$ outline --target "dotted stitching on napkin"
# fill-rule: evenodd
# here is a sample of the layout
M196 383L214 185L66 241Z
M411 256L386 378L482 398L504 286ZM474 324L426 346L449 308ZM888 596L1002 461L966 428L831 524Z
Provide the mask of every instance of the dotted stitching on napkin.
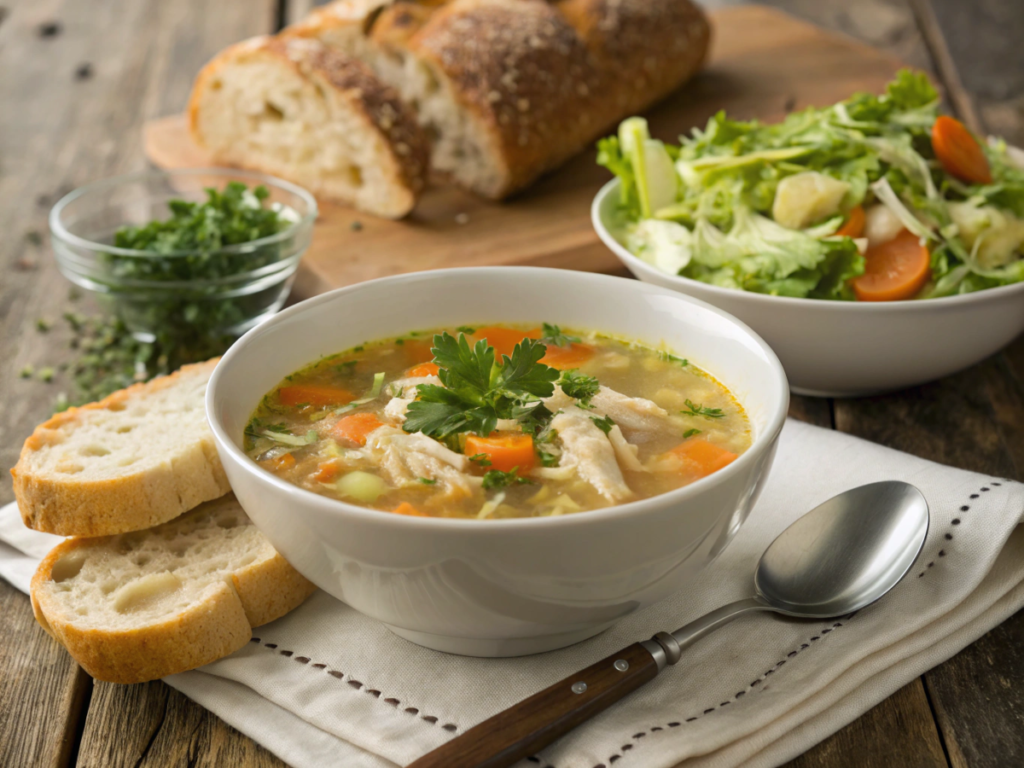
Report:
M311 663L311 658L307 656L294 656L293 650L278 650L278 645L274 643L264 642L258 637L252 637L250 642L260 645L272 651L276 651L276 655L290 659L309 668L324 671L333 678L344 681L355 690L360 690L378 699L383 695L379 690L366 687L364 683L349 676L347 680L344 672L329 668L327 664L321 663ZM439 721L438 717L431 715L423 715L417 707L406 707L401 711L413 716L419 716L420 720L432 725L437 725ZM382 700L387 704L398 709L402 701L390 697ZM447 731L452 732L458 731L458 726L451 723L446 723L439 726Z
M964 522L963 518L971 511L970 503L959 506L959 510L960 516L956 517L951 520L951 528L943 534L944 541L948 542L954 540L954 535L953 531ZM978 492L970 494L968 500L972 501L980 498L982 493L986 493L991 490L989 486L999 487L1005 482L1009 483L1013 481L1006 480L1002 481L993 480L986 486L980 487ZM928 562L921 571L917 574L917 578L923 578L929 570L933 568L936 564L936 560L934 559ZM940 549L937 554L937 558L944 558L947 554L945 549Z
M844 626L844 624L858 615L854 612L844 617L831 625L824 628L792 651L744 688L718 704L704 709L698 714L688 717L682 722L676 721L668 722L661 726L652 727L647 731L634 734L632 738L637 741L647 735L664 731L665 727L673 729L700 719L728 706L732 703L741 699L750 693L768 690L769 686L766 681L790 660L832 632ZM625 755L617 753L608 757L607 763L598 763L592 768L606 768L620 759ZM624 753L634 748L635 744L627 744L620 747L620 753Z

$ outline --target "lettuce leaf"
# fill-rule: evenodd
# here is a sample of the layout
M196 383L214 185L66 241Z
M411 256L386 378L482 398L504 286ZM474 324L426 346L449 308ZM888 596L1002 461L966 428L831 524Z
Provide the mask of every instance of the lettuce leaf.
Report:
M931 252L932 280L925 296L951 295L1024 280L1024 245L1012 254L1012 260L996 269L986 268L993 260L974 259L950 214L950 202L992 206L1024 220L1024 154L992 139L984 149L993 174L991 185L970 185L946 173L931 147L931 130L938 114L939 96L925 74L903 69L881 94L860 93L829 107L803 109L774 124L732 120L723 111L712 116L704 127L680 138L679 149L669 147L680 183L675 202L642 217L636 191L636 175L614 136L599 143L599 162L622 179L622 205L629 221L659 220L680 225L693 235L689 240L677 231L658 228L632 240L636 253L661 269L724 287L780 295L852 301L848 280L863 273L864 260L852 239L831 237L849 210L858 205L884 204L927 241ZM778 185L785 177L812 170L850 185L836 212L800 232L783 228L771 218Z

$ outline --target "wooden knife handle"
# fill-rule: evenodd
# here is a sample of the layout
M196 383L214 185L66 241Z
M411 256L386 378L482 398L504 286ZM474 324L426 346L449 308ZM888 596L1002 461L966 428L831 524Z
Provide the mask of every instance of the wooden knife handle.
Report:
M640 644L636 643L612 655L499 713L410 764L407 768L504 768L530 756L654 678L658 672L657 663L651 653Z

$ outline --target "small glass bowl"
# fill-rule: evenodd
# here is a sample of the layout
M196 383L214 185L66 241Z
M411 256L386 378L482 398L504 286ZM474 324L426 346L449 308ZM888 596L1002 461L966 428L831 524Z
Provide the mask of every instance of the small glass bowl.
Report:
M71 282L96 294L140 342L187 336L190 328L203 337L236 337L276 312L286 300L300 260L309 245L318 205L311 194L294 184L263 174L223 168L143 172L99 181L73 191L60 200L50 212L49 224L58 267ZM115 231L126 225L140 226L170 217L169 200L206 201L205 188L221 191L233 180L253 188L262 185L270 192L263 205L278 203L294 211L298 220L275 235L205 253L189 251L156 254L113 246Z

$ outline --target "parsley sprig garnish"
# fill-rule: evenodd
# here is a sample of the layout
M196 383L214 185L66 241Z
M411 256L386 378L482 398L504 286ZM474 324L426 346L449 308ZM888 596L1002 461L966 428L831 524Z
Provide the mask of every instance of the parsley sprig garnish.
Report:
M687 416L699 416L711 419L723 418L725 414L721 408L708 408L701 405L696 405L690 400L686 398L685 403L687 409L680 412Z
M403 429L407 432L419 432L441 439L466 431L486 435L495 430L499 419L516 419L525 431L535 431L552 416L539 399L553 395L555 382L559 377L558 371L539 362L546 352L546 345L527 337L515 347L511 357L504 355L499 363L495 358L495 350L483 338L471 348L463 332L456 338L445 332L434 337L432 351L443 386L424 384L417 386L418 399L409 405Z
M540 341L543 343L552 344L559 347L568 347L573 343L581 343L580 337L563 334L559 326L547 323L542 323L542 335Z

